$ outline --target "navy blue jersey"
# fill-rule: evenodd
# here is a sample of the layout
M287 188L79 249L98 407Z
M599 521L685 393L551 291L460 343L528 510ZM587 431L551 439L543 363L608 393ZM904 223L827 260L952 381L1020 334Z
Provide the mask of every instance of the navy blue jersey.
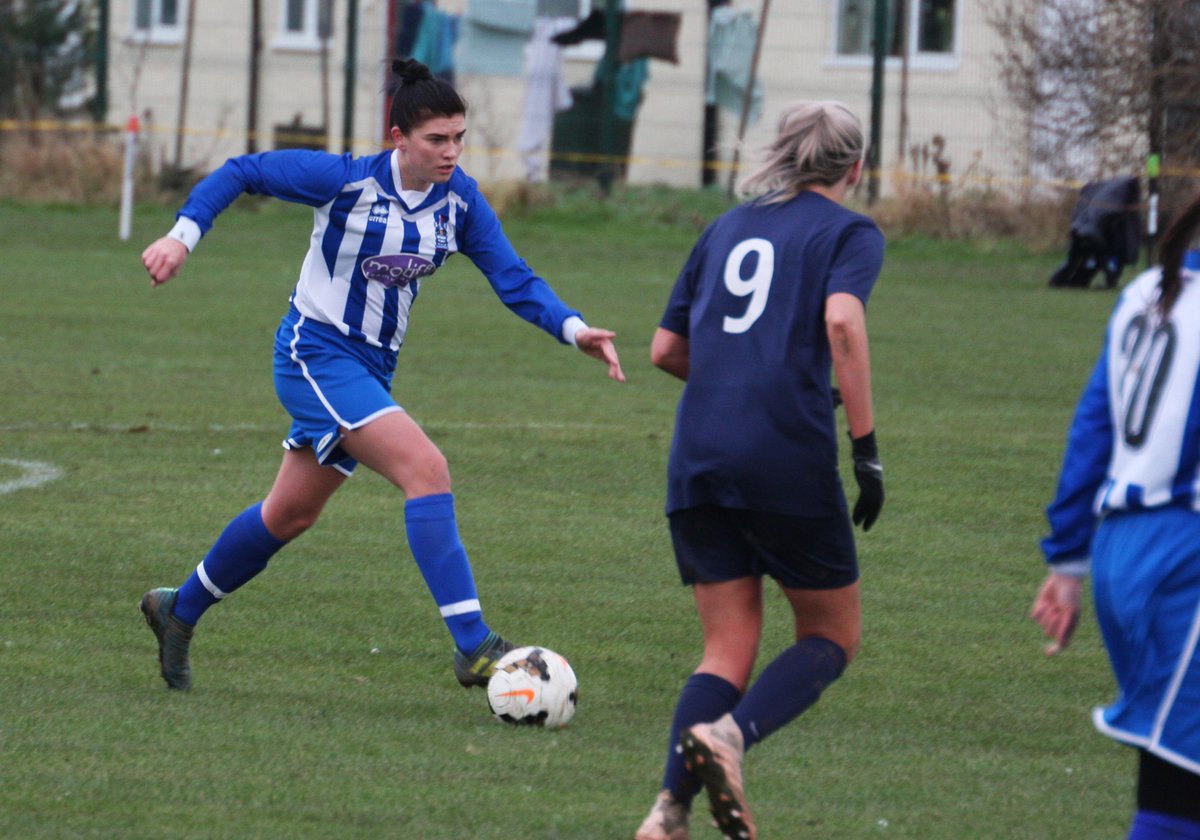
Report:
M660 327L689 339L689 376L679 404L668 472L667 513L706 504L803 516L828 516L847 509L837 469L837 447L831 388L832 357L824 322L825 298L841 291L866 302L883 264L884 239L874 221L814 192L807 191L782 204L746 203L725 213L702 234L677 280Z

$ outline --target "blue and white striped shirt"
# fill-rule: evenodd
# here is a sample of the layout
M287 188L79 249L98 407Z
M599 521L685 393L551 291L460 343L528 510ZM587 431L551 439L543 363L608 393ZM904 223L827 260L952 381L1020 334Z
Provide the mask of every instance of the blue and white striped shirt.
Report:
M395 151L360 158L306 150L281 150L232 158L195 186L179 213L180 222L170 234L190 247L211 228L215 217L243 193L264 194L314 207L314 224L309 245L291 301L303 316L334 326L346 336L398 352L406 334L410 310L423 278L433 274L456 250L466 254L483 273L498 296L514 312L566 344L574 335L563 336L566 321L579 313L568 308L539 276L517 255L475 181L458 168L446 184L434 184L426 194L404 192Z
M1041 542L1047 562L1054 564L1088 558L1098 518L1109 512L1181 505L1200 512L1200 272L1185 269L1181 292L1166 322L1161 321L1156 307L1160 268L1146 271L1124 289L1109 321L1104 349L1081 398L1071 427L1056 497L1046 511L1052 533ZM1189 254L1188 268L1200 268L1194 256Z

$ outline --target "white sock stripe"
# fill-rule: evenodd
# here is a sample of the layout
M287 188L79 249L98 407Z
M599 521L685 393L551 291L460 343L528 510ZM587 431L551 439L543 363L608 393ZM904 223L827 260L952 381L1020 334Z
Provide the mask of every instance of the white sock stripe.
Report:
M196 568L198 576L204 586L215 598L219 600L227 597L228 593L223 591L214 584L207 574L204 568L203 561Z
M445 605L440 607L440 614L444 618L461 615L473 612L481 612L481 605L479 599L471 599Z

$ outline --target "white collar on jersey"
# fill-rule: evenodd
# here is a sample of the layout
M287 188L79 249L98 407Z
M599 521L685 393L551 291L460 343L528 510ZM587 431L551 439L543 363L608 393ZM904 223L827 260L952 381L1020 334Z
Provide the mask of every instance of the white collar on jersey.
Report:
M393 179L398 191L399 197L410 210L421 204L429 194L432 189L433 183L424 190L404 190L399 165L399 150L393 150L391 157L391 168Z

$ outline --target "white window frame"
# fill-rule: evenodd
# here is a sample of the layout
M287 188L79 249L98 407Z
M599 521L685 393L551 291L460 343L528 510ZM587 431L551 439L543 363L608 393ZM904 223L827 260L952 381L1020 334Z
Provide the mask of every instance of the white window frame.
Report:
M908 60L910 69L923 70L957 70L961 64L962 12L964 3L971 0L953 0L953 34L950 49L945 52L921 52L917 50L918 40L917 26L920 16L920 0L907 0L908 7L907 36ZM844 0L831 0L833 25L830 35L829 58L825 65L836 67L870 67L873 63L873 57L870 53L862 54L843 54L838 52L841 32L841 11ZM899 56L887 55L886 67L891 69L900 67L903 59ZM887 0L875 0L875 2L887 2ZM870 22L873 27L873 15Z
M297 30L288 30L288 7L291 0L279 0L278 9L279 13L277 34L270 43L271 49L302 51L319 51L323 46L318 30L319 13L321 0L298 0L302 5L302 28ZM330 24L330 37L324 39L327 47L332 46L334 25L331 17Z
M163 0L145 0L149 3L150 21L148 27L139 27L137 20L139 0L132 0L130 7L129 30L129 41L136 43L145 43L167 45L177 45L183 43L185 23L188 11L188 0L175 0L176 7L174 23L164 24L162 20L162 10Z

